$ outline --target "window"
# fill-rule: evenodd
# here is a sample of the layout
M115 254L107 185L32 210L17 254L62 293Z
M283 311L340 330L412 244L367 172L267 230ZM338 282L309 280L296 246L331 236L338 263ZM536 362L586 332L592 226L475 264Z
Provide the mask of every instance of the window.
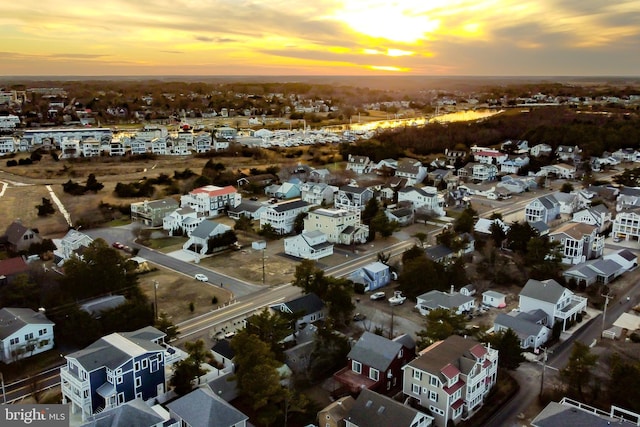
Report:
M142 399L142 392L137 392L136 394L136 398Z
M422 378L422 372L414 369L413 374L413 378L419 380L423 379Z
M47 333L47 329L40 329L39 332L39 336L45 335Z
M10 341L10 345L14 345L19 343L19 338L15 337L17 338L12 338Z
M34 335L33 333L28 333L30 334L25 334L25 341L32 339L33 339Z
M123 377L120 375L121 376L117 376L116 380L116 384L122 384L123 382Z
M137 388L141 387L141 377L136 377L135 380L135 387Z
M379 371L373 368L370 368L369 373L369 378L375 381L378 381L379 379Z
M436 402L438 401L438 394L434 391L429 391L429 400Z
M412 384L412 393L418 395L420 395L421 387L417 384Z
M135 371L139 371L140 369L140 362L138 361L137 360L134 364L134 369Z
M124 403L125 399L125 396L123 392L119 393L118 392L117 399L118 404L120 404Z
M147 369L148 367L148 359L143 359L141 362L142 369Z
M430 379L429 384L432 386L438 386L439 384L438 379L434 376L430 376Z
M361 374L362 370L362 366L360 362L356 361L352 361L352 370L357 373L360 374Z

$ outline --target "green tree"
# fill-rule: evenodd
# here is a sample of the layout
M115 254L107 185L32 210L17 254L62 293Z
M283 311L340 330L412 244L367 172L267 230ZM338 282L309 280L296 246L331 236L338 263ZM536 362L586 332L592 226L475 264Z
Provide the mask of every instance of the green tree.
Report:
M347 359L348 354L351 349L348 340L344 335L336 333L330 325L325 324L318 327L314 340L314 347L309 358L309 369L306 371L311 381L316 381L325 378L338 370L343 366Z
M169 342L175 339L180 333L176 325L169 319L168 315L164 312L160 312L159 316L155 323L155 327L166 334L166 341Z
M98 182L95 176L95 174L91 173L88 177L85 186L85 191L97 192L103 189L104 185L102 183Z
M413 237L417 239L419 243L419 247L424 249L428 240L428 234L423 232L418 232L414 234L413 233Z
M533 238L538 236L537 231L526 222L522 223L515 221L510 227L507 233L506 238L508 248L517 252L524 253L526 252L528 242Z
M367 203L362 213L361 218L363 224L369 225L379 212L380 211L380 207L378 202L376 198L371 198Z
M272 312L267 307L261 312L254 315L247 319L246 328L248 333L255 335L263 342L268 344L272 353L279 359L281 359L283 350L283 340L292 333L292 319L278 312Z
M517 369L521 363L525 361L520 344L520 340L516 333L511 329L508 329L485 337L485 341L491 344L492 347L498 350L499 356L498 363L500 367L511 370Z
M42 217L43 216L47 216L55 213L55 210L52 203L50 199L44 197L42 198L42 202L41 204L36 206L37 211L38 211L37 215Z
M564 193L569 193L574 190L574 189L573 185L569 182L564 182L559 190Z
M428 313L426 321L426 329L418 332L418 340L417 345L420 350L425 348L437 341L443 340L454 334L459 335L464 333L466 325L465 315L459 315L449 309L441 308L437 308Z
M11 283L0 287L0 307L21 307L30 308L36 311L40 306L40 288L35 282L31 280L27 274L19 274L14 277Z
M545 238L537 237L533 237L527 244L527 248L524 260L526 266L530 267L533 278L540 279L544 279L557 274L561 263L562 257L560 242L555 241L551 242Z
M176 363L174 366L174 372L170 382L173 387L175 392L179 395L184 395L190 392L193 388L193 381L206 373L202 366L208 356L208 352L205 348L204 340L198 340L195 342L189 342L185 343L185 349L189 355L186 359Z
M591 383L592 373L598 359L598 356L591 353L589 346L578 341L575 341L572 350L568 363L564 368L560 370L560 376L566 386L566 391L569 396L585 402L584 393Z
M504 229L500 223L494 221L491 225L489 229L491 234L491 238L495 244L496 247L500 248L505 240L507 235Z
M610 377L608 385L609 400L614 405L636 412L640 412L640 362L636 361L623 361L619 354L615 353L611 356L610 371Z
M372 241L375 237L375 233L379 233L384 238L391 236L395 230L399 227L398 223L395 221L390 221L384 212L385 211L378 211L375 216L370 222L370 234L369 236Z
M454 231L461 233L471 233L473 230L475 222L478 217L478 213L469 205L460 215L454 222Z
M240 395L251 407L256 412L258 421L263 424L269 425L275 422L277 418L284 413L284 403L287 396L287 391L280 383L280 376L277 369L281 364L277 361L268 344L262 341L255 335L245 329L238 332L231 342L231 346L235 354L237 388Z
M303 232L304 230L304 220L308 215L306 212L302 212L298 214L294 220L294 222L293 229L295 234L299 234Z
M253 227L252 221L251 218L245 215L240 215L240 216L236 221L234 225L234 230L241 231L252 231Z
M277 238L278 238L278 234L271 224L269 223L265 223L261 228L259 232L259 234L269 240L273 240Z

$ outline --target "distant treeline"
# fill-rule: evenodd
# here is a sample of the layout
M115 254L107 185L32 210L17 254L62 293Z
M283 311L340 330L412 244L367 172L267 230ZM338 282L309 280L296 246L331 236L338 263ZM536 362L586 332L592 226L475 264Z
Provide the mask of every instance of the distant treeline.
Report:
M407 127L384 132L375 139L356 144L346 144L342 146L341 153L346 158L348 154L366 155L376 161L410 155L423 156L442 153L447 149L470 147L474 145L483 146L492 146L509 139L527 139L530 147L540 143L546 143L555 149L559 145L580 146L585 156L599 156L605 151L613 152L620 148L640 148L640 116L637 112L627 113L616 111L609 114L602 112L584 112L566 107L534 108L529 113L513 114L500 114L484 121L475 123L461 122L445 124L433 124L423 127Z

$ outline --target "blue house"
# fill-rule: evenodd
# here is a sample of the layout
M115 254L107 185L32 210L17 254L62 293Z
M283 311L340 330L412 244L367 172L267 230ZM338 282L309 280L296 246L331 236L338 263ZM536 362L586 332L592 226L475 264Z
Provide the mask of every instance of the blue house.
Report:
M73 414L81 411L83 420L92 415L136 399L147 401L165 393L166 389L165 364L165 352L169 350L162 345L165 337L164 333L152 327L147 327L136 331L124 333L114 333L101 338L84 349L65 356L68 364L60 370L63 403L71 402Z
M355 283L360 283L364 285L365 292L373 291L386 285L390 282L391 278L390 270L388 266L380 262L374 262L363 267L353 272L348 278Z

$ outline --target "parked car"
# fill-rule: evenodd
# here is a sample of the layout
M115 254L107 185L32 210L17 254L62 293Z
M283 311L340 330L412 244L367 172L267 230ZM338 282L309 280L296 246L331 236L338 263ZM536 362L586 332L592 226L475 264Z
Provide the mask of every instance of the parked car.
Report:
M385 292L376 292L370 296L370 299L376 301L374 300L379 300L384 299L386 295Z
M400 305L404 303L406 299L406 297L402 295L402 291L394 291L394 296L388 299L388 302L392 305Z
M209 279L208 278L205 274L197 273L199 274L195 274L194 278L199 281L204 282L208 282Z
M235 335L236 334L235 331L229 331L224 334L224 337L227 339L233 338Z
M125 247L124 246L122 243L118 242L113 242L112 244L112 248L113 247L117 249L121 249Z
M361 321L366 319L366 315L365 315L361 313L357 313L353 316L353 320L356 321Z

